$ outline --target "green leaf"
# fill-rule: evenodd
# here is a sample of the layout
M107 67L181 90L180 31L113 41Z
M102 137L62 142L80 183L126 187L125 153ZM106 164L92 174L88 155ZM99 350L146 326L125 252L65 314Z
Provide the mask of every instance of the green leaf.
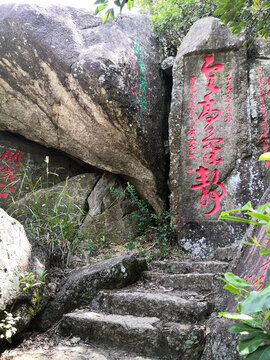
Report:
M270 152L265 152L267 153L262 154L259 158L260 161L265 161L270 160Z
M264 342L268 340L270 340L270 336L261 332L262 333L257 333L258 334L255 336L251 336L256 334L256 333L252 334L250 334L239 341L237 348L238 348L239 354L243 356L248 355L252 353L256 350L257 350L260 345Z
M260 250L259 253L260 255L269 254L270 252L270 250Z
M108 9L104 15L102 23L105 24L107 22L109 14L110 14L110 8L109 11Z
M250 201L249 202L245 204L242 208L242 210L252 210L252 205Z
M225 279L232 285L235 287L239 288L240 287L253 287L250 283L243 279L242 279L236 275L230 272L228 272L224 274Z
M269 221L266 226L266 230L267 234L270 234L270 221Z
M114 9L110 9L110 16L113 21L115 18Z
M95 10L95 15L96 15L108 6L107 3L106 5L102 5L98 6Z
M232 212L238 212L247 210L249 209L238 208L240 209L232 209L228 211L225 211L221 212L220 217L218 218L223 217L231 213Z
M240 222L256 225L264 225L263 223L257 222L251 220L238 217L232 216L227 216L229 215L223 216L222 217L222 213L219 217L219 221L220 219L229 220Z
M237 294L239 293L239 289L238 288L233 286L233 285L228 284L224 286L223 285L223 289L227 290L232 293Z
M127 5L128 9L131 10L131 9L134 5L134 1L132 0L128 0Z
M270 211L270 203L265 203L267 204L264 204L257 209L256 212L260 214L264 214L265 212L269 213Z
M270 287L267 287L259 291L254 291L250 292L246 299L242 302L239 303L239 311L242 313L249 314L253 314L261 311L268 310L270 307L269 296L270 298Z
M248 242L244 241L241 241L241 243L247 245L251 246L255 246L255 244L253 243Z
M253 317L250 316L246 314L233 313L225 312L219 312L220 315L226 318L238 320L253 320Z
M270 2L268 1L264 1L261 6L263 7L261 8L268 6L270 6ZM269 152L269 154L270 154L270 153Z
M270 221L270 216L261 214L262 213L252 212L249 212L245 213L245 214L255 218L259 220L265 221L268 222Z
M255 318L251 320L243 320L244 323L252 327L257 328L263 329L262 321Z
M265 317L263 321L263 322L267 321L267 320L270 316L270 310Z
M255 328L243 323L237 323L239 324L234 324L229 326L228 331L231 333L238 333L247 332L249 333L258 332L259 329L257 328Z
M222 7L218 7L216 11L214 13L215 17L216 16L223 14L225 11Z
M265 345L260 347L254 352L246 357L246 360L269 360L270 358L270 345Z

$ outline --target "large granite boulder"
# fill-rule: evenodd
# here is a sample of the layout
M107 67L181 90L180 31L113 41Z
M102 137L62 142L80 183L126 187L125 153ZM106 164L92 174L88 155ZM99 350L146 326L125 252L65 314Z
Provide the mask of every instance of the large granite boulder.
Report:
M0 327L0 345L4 338L9 339L16 331L8 332L9 328L4 327L14 319L18 319L13 325L17 332L22 331L29 323L35 315L46 303L49 297L43 296L43 285L44 275L48 262L48 257L45 248L35 239L31 235L27 236L22 225L18 221L11 217L2 209L0 209L0 251L1 255L0 266L0 321L5 325Z
M121 175L132 182L140 192L157 211L163 207L164 190L166 185L163 146L163 139L166 128L163 123L165 98L159 63L157 40L151 32L148 18L144 16L120 17L115 21L102 25L102 20L86 10L67 7L42 7L35 5L19 5L9 4L0 6L0 99L1 103L0 116L0 129L20 134L28 139L67 153L97 168Z
M255 128L259 136L262 132L259 124L252 125L248 105L248 73L246 48L242 46L244 39L234 36L228 27L215 18L209 17L200 20L194 24L180 46L173 68L173 85L171 111L169 120L171 157L170 182L171 194L171 212L178 231L180 243L195 256L204 257L213 257L215 249L240 240L244 234L246 227L219 221L217 219L221 211L242 207L246 202L253 198L255 207L267 186L266 175L270 173L264 163L258 161L259 153L263 152L262 143L263 139L256 143L252 140L256 137Z

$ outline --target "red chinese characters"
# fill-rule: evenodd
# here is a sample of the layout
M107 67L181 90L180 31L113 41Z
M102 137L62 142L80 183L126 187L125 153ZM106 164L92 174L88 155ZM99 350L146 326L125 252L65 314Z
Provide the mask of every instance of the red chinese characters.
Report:
M208 55L204 57L204 63L201 69L201 73L208 79L208 88L210 92L204 96L204 100L199 102L198 105L203 107L197 121L205 121L205 125L203 131L207 134L202 140L201 146L204 154L202 161L204 165L199 167L196 172L199 176L196 178L197 184L191 186L191 190L201 190L202 194L200 200L200 205L206 207L211 201L212 205L212 209L204 215L213 215L220 210L220 201L225 195L225 187L219 180L219 171L216 167L210 174L209 166L215 167L222 162L223 160L219 154L222 149L220 145L225 139L215 136L214 131L213 124L220 119L222 112L217 106L213 95L221 89L214 84L215 73L224 69L224 64L215 64L211 65L214 61L214 55ZM216 185L215 190L211 189L213 184Z
M0 194L0 198L7 198L8 195L15 192L15 189L11 186L10 185L9 181L14 182L18 180L16 177L18 169L16 168L14 169L10 167L12 166L6 165L8 166L0 165L0 173L2 174L4 182L0 182L0 188L3 188L3 190ZM8 162L13 163L16 165L20 165L21 162L22 152L20 152L9 150L5 150L0 159L6 163Z
M230 82L232 79L229 74L226 76L227 82L226 88L227 96L225 102L227 103L225 119L225 123L227 123L231 121L232 120L231 109L231 98L230 93L231 95L232 88L230 84Z
M264 89L263 84L264 86L264 81L262 75L262 68L263 67L259 66L255 69L258 71L258 76L257 80L260 85L259 87L260 101L260 102L261 123L260 124L261 128L261 132L259 138L258 136L258 140L262 140L263 142L263 152L267 152L269 147L268 143L268 135L269 131L267 121L267 110L264 99ZM269 166L270 165L270 161L265 161L265 165ZM268 80L268 86L270 83L270 77ZM269 93L270 92L268 92L267 97Z
M222 183L218 182L219 176L219 170L215 169L209 176L209 169L200 166L196 171L199 176L195 179L200 183L192 186L191 185L191 189L194 190L201 189L202 193L200 200L200 205L207 206L209 201L209 197L214 201L214 205L213 209L209 212L204 215L213 215L219 210L220 206L220 200L224 197L225 193L225 188ZM208 189L212 184L216 184L220 191L220 195L216 190Z
M196 145L195 130L194 125L195 127L194 114L195 108L195 104L194 102L196 90L195 89L195 85L196 77L192 76L190 80L190 85L189 89L190 99L188 106L189 110L189 119L187 132L188 140L187 140L189 144L188 146L190 151L189 157L193 159L193 156L192 151L196 149Z

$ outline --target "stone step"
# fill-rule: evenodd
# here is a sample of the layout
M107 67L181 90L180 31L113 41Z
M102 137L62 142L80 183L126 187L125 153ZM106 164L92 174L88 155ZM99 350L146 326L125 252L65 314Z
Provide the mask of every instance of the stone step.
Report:
M198 292L203 291L203 292L208 291L213 291L215 284L217 276L211 273L198 274L194 273L184 274L170 274L151 271L145 271L143 275L145 280L153 282L166 288L170 288L180 290L193 290Z
M229 265L228 262L220 261L179 261L169 262L159 261L155 261L150 264L152 270L162 270L169 273L180 273L184 274L191 273L197 273L201 274L206 273L225 273Z
M130 356L128 352L113 350L106 350L85 344L68 344L70 345L60 344L53 346L41 343L37 343L35 347L25 348L18 348L10 350L6 350L1 356L1 360L47 360L156 360L159 358L149 357L135 356ZM65 341L69 343L69 340Z
M138 354L144 356L152 356L164 360L171 360L175 359L188 360L198 360L203 350L205 339L203 326L175 323L172 322L168 323L161 322L157 317L137 317L129 315L124 316L118 315L110 315L82 310L63 315L60 327L61 333L66 336L79 336L83 341L98 344L129 351L129 354Z
M240 244L238 243L236 244L231 245L224 247L220 247L216 249L214 255L215 259L219 260L220 261L231 261L236 257L240 247Z
M181 297L178 294L162 292L137 291L133 290L132 292L122 291L101 291L96 299L92 303L92 309L99 310L109 313L124 315L144 316L157 317L162 320L177 322L200 322L208 317L214 309L214 302L207 300L202 297L198 299L195 298L189 299L185 296Z

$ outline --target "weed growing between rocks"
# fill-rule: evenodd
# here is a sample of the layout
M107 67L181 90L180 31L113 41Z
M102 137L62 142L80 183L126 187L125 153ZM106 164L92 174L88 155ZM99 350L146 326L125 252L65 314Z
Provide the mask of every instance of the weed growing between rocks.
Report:
M125 199L130 205L133 210L127 217L137 223L137 230L135 236L134 242L130 242L125 245L126 249L131 251L134 249L138 249L140 256L144 256L149 261L156 259L162 259L170 257L177 259L183 255L183 251L177 244L177 235L175 229L172 224L169 211L163 211L158 215L153 211L146 201L140 198L133 185L128 182L124 192L117 190L113 187L110 189L112 194L114 194L116 198Z
M108 259L113 256L134 253L144 256L148 260L170 258L178 259L184 254L177 244L177 239L175 230L171 223L169 210L157 215L145 201L139 197L133 185L128 183L125 190L121 190L111 187L110 191L113 198L109 208L112 209L123 202L128 215L124 215L128 221L134 225L131 235L121 249L113 244L115 240L110 237L110 233L97 232L92 236L91 227L96 225L82 226L87 214L84 208L87 197L86 191L82 189L79 181L70 179L63 183L54 186L49 180L48 158L47 160L46 179L44 183L40 177L34 184L24 173L23 179L27 182L28 193L19 200L13 202L9 207L8 212L24 225L25 229L48 246L52 266L63 267L72 267L98 260Z
M79 229L85 217L85 212L79 204L84 204L85 198L79 194L82 193L79 181L72 190L73 197L68 192L68 179L64 185L56 185L50 184L47 180L44 184L40 178L33 184L27 176L29 192L21 199L12 203L8 210L9 214L14 217L19 221L24 224L25 229L39 239L48 245L50 255L51 265L55 266L69 266L71 257L76 251L80 242L87 236ZM49 173L47 168L47 176Z

